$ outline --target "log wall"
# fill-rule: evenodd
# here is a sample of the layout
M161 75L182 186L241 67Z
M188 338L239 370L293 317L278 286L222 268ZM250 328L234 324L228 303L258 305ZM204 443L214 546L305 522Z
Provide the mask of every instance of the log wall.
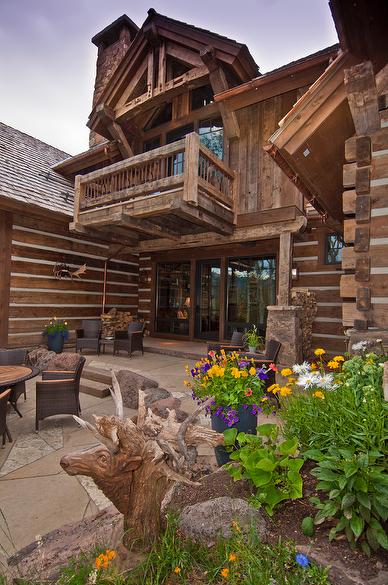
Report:
M95 318L101 315L104 266L105 259L109 256L109 246L105 243L75 235L69 232L67 223L52 221L48 217L40 219L14 213L12 219L12 239L10 273L8 339L8 346L24 346L43 342L41 332L45 324L54 316L68 321L70 329L70 340L74 339L74 332L84 318ZM106 310L115 307L137 314L138 304L138 256L128 255L108 262L107 283ZM79 279L56 279L53 274L55 263L66 263L74 270L86 262L87 272Z
M313 228L310 233L305 234L303 241L294 241L293 248L293 266L298 269L298 278L292 280L292 286L296 288L307 288L315 293L317 304L317 314L313 324L312 338L313 342L313 348L322 347L330 354L336 354L346 352L346 340L342 323L342 300L340 294L340 279L343 272L341 264L325 264L325 238L329 231L324 228Z

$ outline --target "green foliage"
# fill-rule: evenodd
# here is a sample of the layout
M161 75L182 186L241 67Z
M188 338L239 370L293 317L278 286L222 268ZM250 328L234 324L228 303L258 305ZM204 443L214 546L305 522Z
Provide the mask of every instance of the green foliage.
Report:
M382 390L382 381L383 369L381 365L383 358L374 354L367 354L367 356L356 356L344 362L341 373L335 375L335 389L325 392L324 399L316 398L310 391L295 393L289 397L279 413L284 422L284 433L286 437L298 437L302 450L313 448L326 450L331 446L345 448L349 445L360 451L377 450L386 451L386 439L388 435L387 419L388 403L384 401Z
M244 340L246 344L250 347L255 347L263 345L264 341L262 336L260 336L257 330L257 328L254 324L254 326L244 334Z
M334 539L339 532L344 532L349 542L353 546L359 541L364 552L369 555L371 547L374 551L381 546L388 550L388 537L381 523L388 519L388 477L384 463L384 454L378 451L371 451L363 453L356 453L354 448L345 448L339 449L332 447L325 453L319 450L306 451L305 455L318 462L318 467L314 468L311 473L319 480L316 488L326 493L327 497L323 502L318 498L311 498L312 503L316 505L319 510L315 518L315 524L320 524L329 518L335 518L339 521L331 530L329 536L330 540Z
M310 537L314 536L314 531L315 533L314 526L314 521L312 517L310 516L306 516L302 521L301 526L301 530L304 535Z
M231 452L230 459L235 462L225 466L235 481L245 478L250 480L255 486L257 490L252 503L258 507L263 506L269 515L273 515L274 509L282 500L301 498L303 481L300 472L304 460L296 457L298 446L298 441L295 437L278 443L279 427L275 424L269 423L257 426L257 435L238 433L236 429L229 429L224 432L225 447Z
M43 336L51 336L55 335L60 334L66 339L69 334L69 330L67 321L58 320L55 316L49 323L45 325L43 332Z

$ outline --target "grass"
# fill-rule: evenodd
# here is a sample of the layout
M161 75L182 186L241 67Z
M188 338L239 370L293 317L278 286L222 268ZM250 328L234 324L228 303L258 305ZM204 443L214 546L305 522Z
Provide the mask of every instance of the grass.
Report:
M183 540L180 536L177 527L177 520L169 517L167 527L160 539L141 564L129 572L120 574L115 568L115 561L112 561L107 569L95 570L95 558L101 551L96 551L95 556L82 556L72 561L62 571L56 585L201 585L220 585L228 583L235 585L329 585L327 570L312 564L302 568L295 560L296 551L292 544L280 542L275 546L270 546L260 542L254 530L245 537L236 524L231 539L221 540L214 546L210 548ZM25 581L23 585L34 585Z

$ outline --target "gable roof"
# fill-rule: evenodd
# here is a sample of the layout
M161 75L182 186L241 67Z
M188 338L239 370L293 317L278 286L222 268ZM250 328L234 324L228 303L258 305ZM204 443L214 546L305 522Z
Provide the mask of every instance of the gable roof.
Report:
M27 204L73 216L74 192L73 183L51 169L52 165L68 157L68 154L31 136L0 122L0 196Z

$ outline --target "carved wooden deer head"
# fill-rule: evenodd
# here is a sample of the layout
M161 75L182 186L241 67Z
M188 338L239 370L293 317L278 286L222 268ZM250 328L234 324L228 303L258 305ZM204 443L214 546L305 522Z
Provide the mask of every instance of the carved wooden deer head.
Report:
M74 417L81 426L91 432L102 444L90 449L69 454L62 457L60 464L69 475L86 475L92 478L96 484L125 516L127 528L132 525L132 533L138 537L141 531L146 530L149 535L156 534L159 528L159 518L160 504L171 482L190 482L188 476L196 458L196 448L201 442L214 446L222 444L223 436L209 429L192 424L200 411L206 407L206 402L181 424L176 421L175 411L170 411L166 420L145 409L145 393L139 390L139 405L136 425L131 419L124 419L121 391L115 374L112 372L113 387L111 393L116 406L116 416L95 416L95 426L77 417Z

